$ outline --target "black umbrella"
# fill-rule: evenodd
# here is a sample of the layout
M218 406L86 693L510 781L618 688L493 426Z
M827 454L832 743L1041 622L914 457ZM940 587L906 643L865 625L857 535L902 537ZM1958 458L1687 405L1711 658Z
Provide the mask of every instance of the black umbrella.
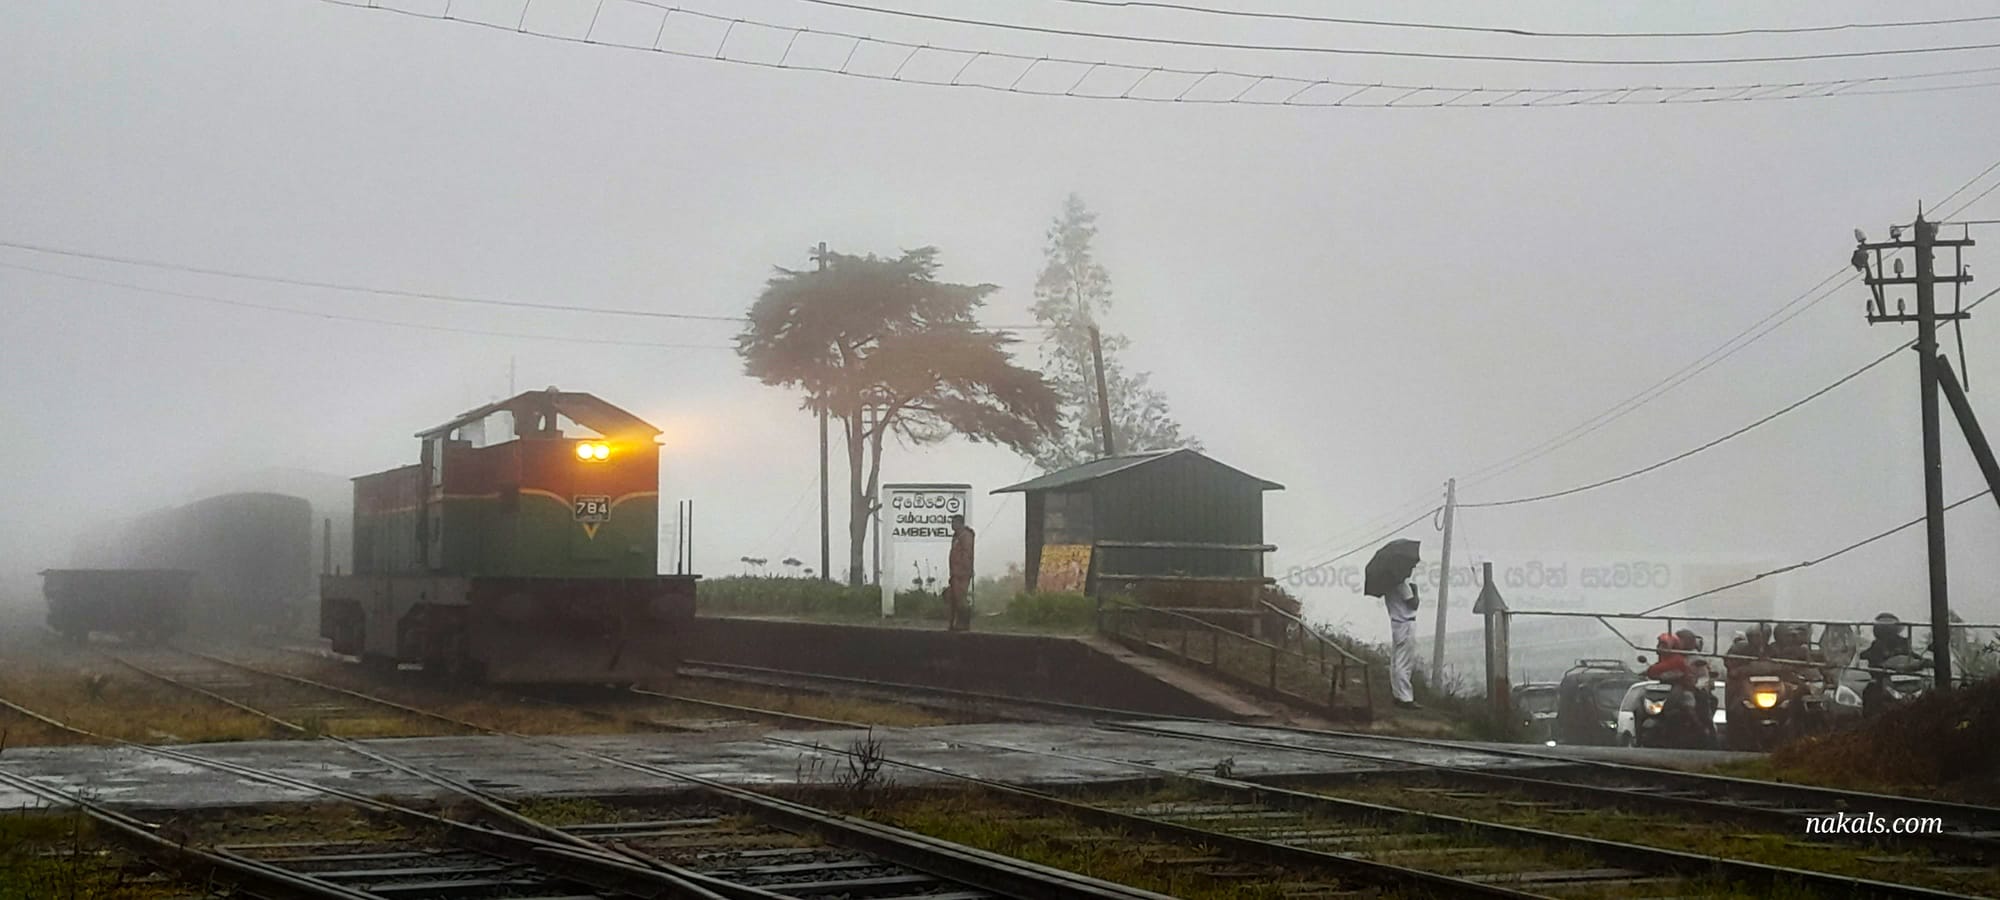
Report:
M1365 567L1364 593L1369 596L1382 597L1398 585L1407 581L1419 560L1419 541L1408 539L1397 539L1387 543L1376 552Z

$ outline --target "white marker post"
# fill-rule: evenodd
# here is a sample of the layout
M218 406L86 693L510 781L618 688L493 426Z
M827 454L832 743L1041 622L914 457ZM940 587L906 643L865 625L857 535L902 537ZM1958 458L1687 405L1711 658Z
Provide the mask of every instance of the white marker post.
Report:
M880 585L882 617L893 617L896 590L900 576L896 569L896 549L899 543L948 543L952 540L951 515L961 515L970 518L970 485L961 483L904 483L879 485L876 528L883 537Z

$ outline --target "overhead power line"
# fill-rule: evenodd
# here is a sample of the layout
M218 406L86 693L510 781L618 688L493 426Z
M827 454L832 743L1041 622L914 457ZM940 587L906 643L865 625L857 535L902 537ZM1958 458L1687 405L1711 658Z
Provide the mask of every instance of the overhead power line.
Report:
M14 241L0 240L0 246L39 253L205 275L333 290L454 303L551 311L575 312L617 316L715 322L740 323L747 321L744 317L694 314L649 310L584 306L498 299L328 281L269 274L253 273Z
M320 319L366 323L418 330L470 335L591 344L673 349L734 350L732 346L656 342L602 338L574 337L544 334L473 329L418 323L276 306L216 297L210 295L142 285L111 279L80 275L1 261L0 268L36 273L47 276L217 304Z
M539 30L526 25L537 0L525 0L516 21L498 22L348 0L319 0L323 3L468 25L580 45L607 47L766 69L811 72L872 81L970 89L1027 96L1148 103L1304 108L1512 108L1756 102L1968 90L2000 86L1999 79L1934 83L1938 80L1995 75L2000 66L1816 80L1771 81L1739 84L1671 84L1555 87L1431 84L1302 77L1269 71L1177 67L920 43L715 14L647 0L603 0L603 4L644 7L660 14L654 29L635 29L622 40L608 27L565 32ZM700 50L662 44L677 22L705 21L721 34ZM735 36L752 28L770 32L785 50L754 55ZM894 51L886 54L861 54L863 47Z
M1670 457L1629 472L1563 490L1497 501L1459 503L1459 507L1468 509L1512 506L1569 496L1630 479L1664 467L1712 448L1774 420L1833 390L1889 360L1899 353L1913 346L1913 342L1904 344L1830 384L1760 419L1712 440Z
M1442 510L1442 505L1437 505L1425 510L1407 521L1381 532L1365 541L1353 545L1347 549L1323 559L1301 566L1302 569L1311 569L1332 564L1374 546L1380 541L1401 532L1409 527L1435 515Z
M1469 486L1477 485L1556 451L1633 412L1727 359L1834 295L1860 277L1857 273L1843 266L1688 364L1571 428L1516 454L1474 470L1463 476ZM1996 160L1942 199L1937 205L1940 209L2000 168L2000 160ZM1945 218L1967 208L2000 185L1996 183L1963 203ZM1814 298L1795 311L1786 312L1809 297Z
M1179 38L1062 28L929 13L836 0L799 0L804 3L865 13L971 27L1043 35L1170 47L1408 59L1535 64L1620 66L1675 66L1777 63L1956 53L2000 48L2000 42L1935 46L1725 57L1599 58L1381 49L1291 44L1276 44Z
M1579 32L1395 21L1230 9L1148 0L1057 0L1062 2L1085 6L1113 8L1145 8L1247 19L1487 34L1544 38L1582 38L1605 39L1640 38L1695 38L1824 33L1854 30L1897 29L2000 21L2000 15L1975 16L1904 21L1848 23L1814 26L1746 28L1706 31L1652 32Z
M1891 536L1926 521L1926 517L1920 516L1914 519L1816 558L1766 571L1744 579L1671 601L1631 615L1636 616L1646 616L1674 606L1758 581L1765 578L1814 566ZM1947 511L1991 494L1991 488L1978 492L1943 507Z

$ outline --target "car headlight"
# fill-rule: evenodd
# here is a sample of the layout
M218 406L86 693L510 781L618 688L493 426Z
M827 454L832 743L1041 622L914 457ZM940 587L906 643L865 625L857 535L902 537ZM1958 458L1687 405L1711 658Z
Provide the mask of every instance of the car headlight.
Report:
M1753 693L1752 699L1755 706L1761 709L1772 709L1777 705L1779 697L1778 692L1774 690L1760 690Z

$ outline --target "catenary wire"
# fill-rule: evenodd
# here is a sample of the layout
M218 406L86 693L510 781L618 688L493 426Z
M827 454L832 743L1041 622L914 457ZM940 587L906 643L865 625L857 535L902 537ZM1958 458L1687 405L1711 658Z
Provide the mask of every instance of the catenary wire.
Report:
M573 343L671 349L734 350L732 346L657 342L602 338L574 337L534 333L513 332L443 326L268 305L164 288L153 287L115 280L67 273L9 262L0 262L0 268L36 273L53 277L242 308L330 320L366 323L426 331L481 336L526 339Z
M519 301L393 288L239 271L9 240L0 240L0 246L38 253L213 276L349 292L466 304L634 317L719 322L738 324L747 321L744 317L711 315Z
M1276 44L1182 38L1053 27L931 13L836 0L798 0L804 3L857 12L977 28L1069 38L1078 38L1170 47L1431 60L1566 65L1635 66L1682 66L1780 63L1980 51L2000 48L2000 42L1914 47L1886 48L1756 56L1617 59L1434 51L1398 50L1290 44Z
M1973 16L1902 21L1846 23L1815 26L1769 27L1703 31L1657 32L1578 32L1365 19L1293 13L1230 9L1150 0L1057 0L1076 5L1109 8L1142 8L1261 20L1488 34L1544 38L1694 38L1823 33L1853 30L1893 29L1969 24L2000 20L2000 15Z
M1301 108L1509 108L1759 102L1977 89L2000 86L2000 80L1895 88L1869 88L1893 82L1994 74L2000 65L1808 81L1781 81L1744 84L1634 85L1603 87L1531 87L1461 86L1304 77L1216 68L1203 69L1115 62L910 42L732 17L642 0L614 0L662 11L659 31L644 45L526 28L524 4L521 24L506 24L347 0L318 0L333 5L468 25L573 44L658 53L669 56L775 70L806 71L872 81L974 89L1013 95L1171 104ZM659 46L669 21L675 13L728 25L747 25L787 34L831 37L853 42L839 67L790 62L789 54L775 61L728 55L726 42L707 52ZM849 68L862 45L898 48L901 61L894 72L870 72ZM917 53L945 54L960 62L950 80L902 74ZM1004 60L1021 65L1010 81L1004 74L993 82L961 77L966 64L980 59ZM1082 73L1050 88L1021 82L1042 66L1064 66ZM1183 79L1178 93L1171 84L1156 95L1138 92L1155 75ZM1085 80L1099 71L1124 74L1119 83L1102 89L1084 86ZM1194 92L1212 79L1233 80L1236 86L1209 96ZM1339 97L1310 96L1322 88L1338 88ZM1271 96L1250 96L1260 86Z

